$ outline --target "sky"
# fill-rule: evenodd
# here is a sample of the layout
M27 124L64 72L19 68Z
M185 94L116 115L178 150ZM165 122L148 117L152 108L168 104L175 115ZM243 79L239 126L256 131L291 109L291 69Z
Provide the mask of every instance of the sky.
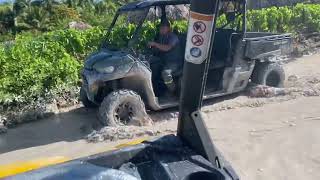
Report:
M4 2L10 2L12 0L0 0L0 4Z

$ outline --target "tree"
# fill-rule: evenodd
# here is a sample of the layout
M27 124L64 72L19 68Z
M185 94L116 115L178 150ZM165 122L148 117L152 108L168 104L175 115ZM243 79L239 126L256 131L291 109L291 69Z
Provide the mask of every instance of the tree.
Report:
M117 6L114 2L113 0L103 0L105 1L100 1L95 3L95 12L98 14L103 14L107 13L112 14L117 10Z
M25 9L27 9L30 5L30 0L15 0L13 4L13 11L16 17L17 16L20 14L23 13Z
M12 6L8 4L4 4L0 6L0 34L7 33L5 32L9 31L14 28L14 16L12 8Z

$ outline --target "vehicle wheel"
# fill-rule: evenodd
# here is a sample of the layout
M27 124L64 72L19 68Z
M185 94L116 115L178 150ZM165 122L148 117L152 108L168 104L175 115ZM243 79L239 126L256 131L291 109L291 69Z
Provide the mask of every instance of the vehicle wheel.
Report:
M83 88L84 87L81 87L80 92L80 100L85 107L88 108L92 108L97 107L96 104L95 104L89 100L85 91Z
M262 64L258 64L254 71L251 79L253 83L269 86L274 87L283 87L284 85L285 78L285 74L284 70L282 66L276 63L266 63Z
M119 90L113 92L106 96L100 106L99 111L99 118L101 122L105 125L110 126L118 126L131 124L138 125L142 125L145 120L150 120L148 114L146 113L145 106L141 98L138 94L133 91L127 90Z

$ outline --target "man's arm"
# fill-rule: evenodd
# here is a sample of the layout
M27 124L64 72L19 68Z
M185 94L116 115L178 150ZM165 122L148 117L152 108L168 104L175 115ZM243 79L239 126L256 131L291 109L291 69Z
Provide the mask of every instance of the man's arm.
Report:
M151 47L158 49L163 52L167 52L169 51L177 45L178 45L179 41L178 37L174 36L172 37L171 35L171 39L170 37L168 44L162 44L154 42L149 42L148 46L149 45Z
M171 50L174 46L174 45L169 44L165 45L167 44L162 44L154 42L150 42L149 45L151 47L159 49L160 51L167 52Z

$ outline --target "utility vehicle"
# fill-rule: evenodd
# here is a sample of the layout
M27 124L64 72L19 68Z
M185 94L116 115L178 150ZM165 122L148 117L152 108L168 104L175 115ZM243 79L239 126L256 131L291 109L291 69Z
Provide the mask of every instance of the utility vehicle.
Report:
M132 18L134 13L139 13L136 24L136 28L131 39L127 43L126 48L118 49L114 49L110 43L105 43L99 50L88 57L82 72L83 82L81 90L81 100L86 107L100 106L99 111L99 119L106 125L113 126L130 123L133 117L141 118L146 115L145 105L148 110L156 111L176 106L178 107L179 93L166 92L159 95L155 92L159 91L152 81L152 73L148 61L153 52L148 50L138 51L134 47L141 37L141 29L145 23L150 22L150 16L149 12L155 8L161 10L161 16L156 18L168 18L166 10L168 6L183 5L189 6L190 0L142 0L144 1L135 2L124 5L118 10L107 33L107 40L118 21L124 20L121 16L129 15ZM212 61L208 66L207 82L203 99L213 98L239 92L245 89L249 82L270 86L279 87L283 86L285 77L284 71L277 61L277 57L291 51L291 43L292 39L290 34L277 34L261 32L247 32L246 23L246 0L225 0L220 3L217 18L226 18L226 23L221 25L216 29L211 56ZM172 74L178 92L180 91L180 87L183 66L181 66L179 71ZM186 49L186 33L176 32L179 37L181 49Z

